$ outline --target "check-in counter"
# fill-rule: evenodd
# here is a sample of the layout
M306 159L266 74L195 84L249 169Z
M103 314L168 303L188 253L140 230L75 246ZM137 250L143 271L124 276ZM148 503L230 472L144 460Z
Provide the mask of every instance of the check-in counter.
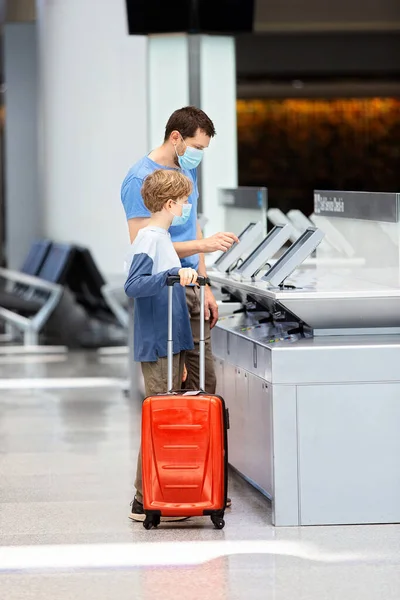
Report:
M370 204L355 194L350 194L331 202L326 191L325 201L317 207L321 220L328 219L342 232L351 231L355 256L364 261L335 269L318 268L318 252L314 266L300 268L280 286L273 287L261 279L254 281L235 278L232 273L209 272L213 285L241 301L244 312L223 317L212 332L219 393L224 397L230 411L229 463L272 501L273 519L275 526L381 523L400 523L400 472L398 466L400 451L400 354L399 195L381 195L378 202L372 195ZM385 255L379 255L379 247L384 248Z

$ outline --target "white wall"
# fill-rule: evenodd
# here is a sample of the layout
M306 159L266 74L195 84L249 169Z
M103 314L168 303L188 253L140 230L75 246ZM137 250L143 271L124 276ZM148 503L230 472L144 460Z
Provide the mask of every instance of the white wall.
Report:
M128 240L126 220L120 200L120 185L129 167L148 151L147 106L147 43L145 38L128 36L125 0L38 0L38 16L40 31L41 61L41 108L42 154L41 175L44 221L44 233L55 240L77 242L90 248L105 275L121 273Z
M201 95L201 107L213 120L217 134L211 143L205 154L201 170L201 183L203 206L203 214L209 219L205 229L205 234L210 235L225 229L225 208L220 206L218 202L218 189L237 187L238 181L236 94L236 67L235 42L232 37L212 36L202 36L201 51L200 89Z
M4 66L6 89L5 99L6 105L5 134L5 211L6 221L5 225L7 266L14 269L19 269L33 241L41 235L42 219L38 193L38 169L37 100L37 40L35 23L13 23L4 25Z
M149 110L149 150L162 144L166 124L171 114L176 110L189 104L189 73L188 35L164 35L160 36L148 36L148 70ZM172 68L165 67L172 64Z

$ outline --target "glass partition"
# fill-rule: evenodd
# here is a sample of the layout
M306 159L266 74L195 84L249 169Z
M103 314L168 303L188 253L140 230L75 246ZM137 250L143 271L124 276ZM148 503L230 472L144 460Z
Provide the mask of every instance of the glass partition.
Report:
M237 235L243 228L243 224L251 221L255 222L260 221L263 227L260 241L264 238L267 232L267 189L262 187L239 187L235 188L225 188L219 190L219 204L224 206L224 229Z
M399 216L400 194L390 193L324 191L318 190L314 192L314 212L312 219L316 226L324 232L330 247L317 248L316 258L317 278L326 282L339 276L347 287L364 287L384 286L390 288L400 288L400 229Z

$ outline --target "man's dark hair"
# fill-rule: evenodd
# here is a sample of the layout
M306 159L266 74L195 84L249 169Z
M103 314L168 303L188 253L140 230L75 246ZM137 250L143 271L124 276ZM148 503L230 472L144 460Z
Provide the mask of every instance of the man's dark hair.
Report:
M216 133L214 125L210 118L200 109L193 106L188 106L177 110L171 115L166 125L164 141L167 141L173 131L179 131L183 138L184 139L194 137L198 129L202 130L209 138L214 137Z

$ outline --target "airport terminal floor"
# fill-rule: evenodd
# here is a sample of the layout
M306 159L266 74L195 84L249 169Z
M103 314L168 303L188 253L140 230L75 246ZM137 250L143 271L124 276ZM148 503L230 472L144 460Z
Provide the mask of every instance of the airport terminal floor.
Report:
M0 356L0 581L1 597L8 600L39 598L63 600L97 599L173 600L177 599L254 600L269 598L276 600L398 599L400 586L400 525L370 526L273 528L269 501L234 473L230 474L229 490L233 508L226 514L226 529L217 532L207 518L160 526L157 530L145 531L141 523L132 523L128 517L139 437L140 399L133 401L123 395L126 372L126 357L101 357L95 352L71 352L67 355L18 356L7 353Z

